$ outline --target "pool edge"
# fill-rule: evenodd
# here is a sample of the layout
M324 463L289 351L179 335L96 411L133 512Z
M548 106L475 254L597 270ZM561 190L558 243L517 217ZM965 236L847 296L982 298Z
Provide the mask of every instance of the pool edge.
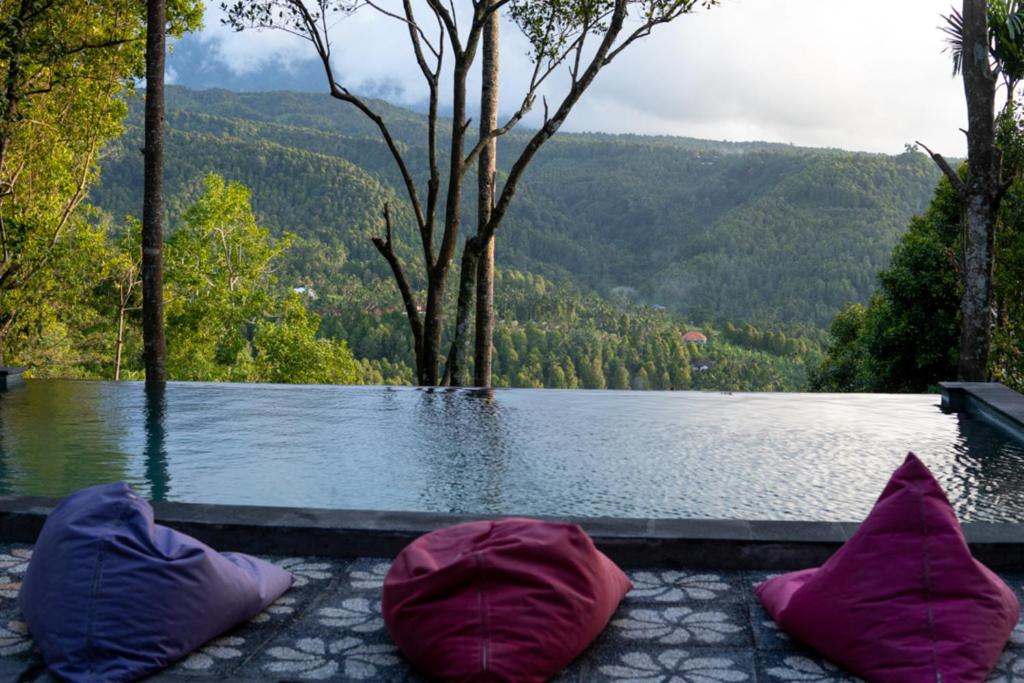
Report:
M678 567L731 570L756 570L797 569L820 565L843 544L857 527L856 523L792 521L596 518L544 518L578 523L593 537L598 548L623 567ZM220 505L185 503L153 503L156 521L191 535L219 550L268 555L333 557L337 558L392 557L419 535L448 525L488 517L434 513ZM1024 523L967 523L962 526L975 557L995 570L1024 570ZM0 542L34 543L48 514L60 500L40 497L0 497Z
M977 416L990 425L1007 433L1024 444L1024 396L1000 383L992 382L940 382L942 410L953 413L964 412Z

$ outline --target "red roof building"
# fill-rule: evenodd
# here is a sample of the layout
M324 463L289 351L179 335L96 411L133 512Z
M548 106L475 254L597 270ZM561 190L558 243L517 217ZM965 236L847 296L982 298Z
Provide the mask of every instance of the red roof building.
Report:
M707 340L705 335L696 331L689 331L682 336L682 340L687 343L701 344L705 344Z

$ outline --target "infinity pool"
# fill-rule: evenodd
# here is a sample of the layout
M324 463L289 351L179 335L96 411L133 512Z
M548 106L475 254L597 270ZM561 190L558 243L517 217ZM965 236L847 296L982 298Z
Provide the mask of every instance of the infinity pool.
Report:
M210 503L505 514L646 517L851 520L861 519L908 450L915 450L939 477L962 519L1024 522L1024 447L971 416L942 414L936 395L747 394L530 390L498 390L489 395L468 391L428 391L406 388L169 383L163 396L147 397L143 384L30 380L24 386L0 395L0 493L58 496L90 484L125 479L153 499Z

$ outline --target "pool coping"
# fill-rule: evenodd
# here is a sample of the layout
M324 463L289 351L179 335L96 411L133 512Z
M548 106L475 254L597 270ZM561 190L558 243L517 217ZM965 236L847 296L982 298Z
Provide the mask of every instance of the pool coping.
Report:
M1024 442L1024 396L1000 383L990 382L939 382L942 393L941 404L942 409L948 412L964 412L975 415L991 425L1006 432L1018 441Z
M461 522L495 517L434 513L222 505L167 502L153 504L156 520L195 537L219 550L269 555L303 555L342 558L393 557L409 542L426 532ZM658 566L715 569L796 569L820 565L853 534L859 523L789 521L610 518L544 518L578 523L593 537L598 547L623 567L649 567ZM964 533L976 557L995 570L1024 570L1024 523L964 523ZM21 496L0 498L0 541L34 544L47 515L59 499Z

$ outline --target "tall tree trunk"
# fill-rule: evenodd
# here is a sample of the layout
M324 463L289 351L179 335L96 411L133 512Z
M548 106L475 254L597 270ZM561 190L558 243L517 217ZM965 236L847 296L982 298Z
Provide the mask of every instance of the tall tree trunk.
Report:
M490 387L492 383L492 342L494 326L494 261L495 241L493 235L481 246L481 252L477 261L474 372L474 386ZM481 139L490 136L497 126L499 86L500 10L494 10L484 27L482 41L482 76L480 126ZM493 137L480 153L478 172L478 235L483 233L490 220L494 204L496 165L497 139ZM497 0L489 0L488 7L492 7Z
M166 347L164 327L162 258L164 207L163 148L164 107L164 91L166 8L164 0L147 0L147 15L144 188L142 239L142 261L144 362L146 381L150 383L166 382Z
M436 264L429 273L426 312L424 317L423 356L425 385L434 386L439 384L439 365L442 333L444 324L444 295L451 266L458 240L463 180L466 165L464 159L466 120L466 82L469 67L475 55L467 46L467 51L456 58L453 79L452 139L451 143L448 188L445 212L445 229Z
M964 291L962 303L962 328L958 376L964 381L986 381L990 341L994 232L997 213L1002 194L1000 172L1000 158L995 146L995 101L996 77L990 66L986 0L963 0L963 79L968 112L968 175L963 194L965 223L964 276Z

